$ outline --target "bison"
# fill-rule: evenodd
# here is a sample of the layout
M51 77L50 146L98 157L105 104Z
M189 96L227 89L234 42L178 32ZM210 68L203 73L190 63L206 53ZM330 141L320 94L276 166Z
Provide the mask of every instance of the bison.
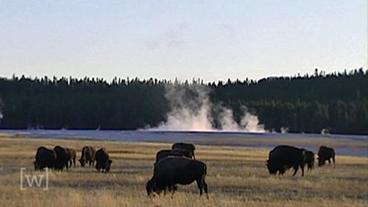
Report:
M195 147L193 144L189 143L176 143L172 145L172 149L174 150L175 149L183 149L188 151L191 152L193 159L195 159L195 153L194 155Z
M300 167L302 171L302 176L304 176L304 156L305 150L301 149L291 146L283 145L281 145L276 147L271 151L269 153L269 157L267 161L267 167L270 174L276 174L278 171L282 176L285 172L285 171L292 167L293 167L294 171L293 175L294 177Z
M155 162L153 177L147 182L146 187L147 195L151 196L153 192L159 194L163 191L169 190L174 194L176 190L176 185L179 184L186 185L196 181L198 187L201 195L205 192L208 199L208 189L207 185L205 181L205 177L207 173L207 169L206 164L200 161L187 158L183 157L172 157L170 156L160 160L156 164Z
M54 151L56 155L56 160L54 168L62 171L66 166L67 170L69 168L68 164L69 160L69 156L66 149L60 146L55 146L54 149Z
M95 155L96 165L97 166L95 166L98 171L101 171L102 168L102 172L109 172L111 166L112 160L109 159L109 156L107 152L104 148L100 148L102 149L97 150Z
M68 155L68 165L70 168L73 164L75 168L76 164L76 151L73 149L69 148L65 148Z
M45 168L53 168L55 167L56 159L56 154L53 150L45 148L45 147L42 146L38 148L35 157L34 166L35 170L41 170Z
M304 150L304 166L307 165L308 170L312 170L314 167L315 158L315 154L311 151L303 149L301 150Z
M318 154L318 166L323 166L327 160L331 165L331 158L335 167L335 153L334 149L329 147L323 146L322 145L319 149Z
M193 156L192 152L184 149L176 148L177 149L169 150L170 149L160 150L156 155L156 162L158 162L160 160L169 156L180 156L190 158L194 157Z
M82 149L81 154L81 158L79 160L80 163L83 168L88 162L89 166L90 166L94 165L95 157L95 149L93 147L89 146L84 146Z

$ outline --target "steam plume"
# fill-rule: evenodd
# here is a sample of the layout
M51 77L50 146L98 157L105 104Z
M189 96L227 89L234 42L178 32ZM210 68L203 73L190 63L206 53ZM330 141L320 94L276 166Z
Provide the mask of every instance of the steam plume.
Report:
M235 121L233 110L224 106L218 104L216 105L211 102L209 96L209 88L202 85L194 85L179 85L167 86L165 95L167 99L170 102L171 110L167 115L167 121L162 123L156 128L152 128L148 130L167 130L190 131L233 131L256 132L265 132L263 125L260 125L257 116L250 114L245 106L241 106L242 112L242 116L239 122ZM216 121L218 127L214 127Z

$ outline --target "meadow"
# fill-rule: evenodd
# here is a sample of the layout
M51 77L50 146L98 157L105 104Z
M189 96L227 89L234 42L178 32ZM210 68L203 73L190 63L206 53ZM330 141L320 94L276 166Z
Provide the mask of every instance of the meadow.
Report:
M209 189L209 199L199 196L198 189L195 183L187 186L180 186L173 198L169 196L159 196L152 198L147 197L145 190L145 184L152 174L155 153L161 149L170 148L171 143L141 143L114 141L41 139L0 135L0 206L28 206L41 207L62 206L75 207L84 206L88 207L103 206L169 207L178 206L182 207L193 206L221 206L225 207L236 206L296 206L301 207L308 206L347 206L368 206L368 157L340 156L336 157L337 162L335 168L331 166L317 167L311 171L306 171L305 177L301 177L300 171L293 178L291 169L284 176L274 175L269 175L265 163L269 149L240 147L209 146L197 145L196 158L207 164L208 172L206 179ZM26 168L26 172L40 174L45 172L33 172L34 155L38 146L45 146L51 148L57 145L74 148L78 151L77 157L79 158L81 148L86 145L91 145L96 148L105 147L108 151L113 161L111 170L108 174L98 173L93 167L81 168L78 162L76 167L63 172L49 171L49 187L46 191L39 188L32 188L20 189L20 168Z

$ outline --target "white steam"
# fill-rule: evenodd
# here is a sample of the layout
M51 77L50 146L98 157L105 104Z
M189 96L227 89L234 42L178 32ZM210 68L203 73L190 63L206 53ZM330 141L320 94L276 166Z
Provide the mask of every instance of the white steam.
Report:
M195 131L233 131L256 132L265 132L264 126L259 124L259 121L257 116L250 114L245 106L242 107L242 116L238 124L234 118L234 113L231 109L221 105L214 105L209 98L209 90L207 87L200 85L193 85L179 86L175 85L167 87L165 96L169 101L172 110L167 114L167 121L162 123L156 128L151 128L148 130L162 130ZM217 121L219 126L216 129L213 125L215 120ZM217 118L211 115L214 110L216 110Z
M289 129L288 127L281 127L280 130L282 134L288 133Z

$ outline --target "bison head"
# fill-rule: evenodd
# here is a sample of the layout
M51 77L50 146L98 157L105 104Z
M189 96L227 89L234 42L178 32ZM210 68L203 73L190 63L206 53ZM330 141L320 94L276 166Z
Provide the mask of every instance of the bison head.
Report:
M34 161L33 165L34 163L34 169L37 170L39 169L39 167L36 161Z
M276 174L278 169L277 168L277 167L272 164L269 160L267 160L267 164L266 165L270 174Z
M152 178L147 182L146 186L147 196L151 196L154 191L155 186L155 182L153 178Z
M307 164L308 169L310 170L314 168L315 157L313 152L309 151L303 149L304 164Z
M79 161L82 167L84 167L86 163L84 159L79 159Z
M318 165L319 167L324 165L325 164L325 160L319 157L317 158L318 160Z
M107 160L103 162L96 162L96 165L95 167L99 172L102 168L102 172L109 172L109 171L111 167L112 160Z
M163 190L165 190L164 188L158 187L158 186L153 176L147 183L146 186L147 195L150 197L155 195L159 195L161 194ZM175 186L172 187L168 189L171 193L172 190L176 191L177 189L177 187Z
M314 167L314 157L313 159L308 161L307 164L308 169L313 169Z
M111 167L112 160L108 160L108 162L106 168L106 172L110 172L109 171Z

